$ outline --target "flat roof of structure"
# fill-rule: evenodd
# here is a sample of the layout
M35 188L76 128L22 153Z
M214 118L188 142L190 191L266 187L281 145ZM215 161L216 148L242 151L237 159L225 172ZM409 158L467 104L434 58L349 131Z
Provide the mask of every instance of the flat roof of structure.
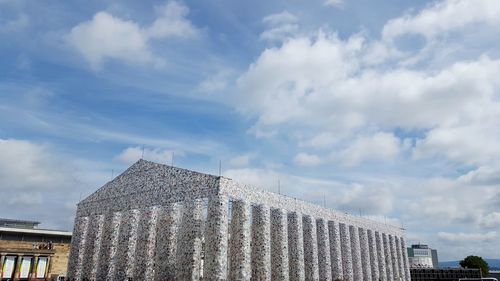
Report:
M18 233L31 234L40 234L54 236L65 236L70 237L72 236L72 232L59 230L41 229L32 229L20 228L4 227L0 227L0 232Z
M5 222L16 223L20 223L35 224L37 225L41 223L37 221L26 220L14 219L4 218L0 218L0 222Z

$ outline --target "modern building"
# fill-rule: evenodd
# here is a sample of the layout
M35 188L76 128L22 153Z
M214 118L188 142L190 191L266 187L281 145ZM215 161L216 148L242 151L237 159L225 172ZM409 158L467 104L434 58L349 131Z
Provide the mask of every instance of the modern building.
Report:
M481 281L482 275L480 269L443 269L421 268L411 268L411 281L430 281L428 280L436 281L458 281L462 280L475 281Z
M420 244L415 244L407 249L408 253L409 261L411 268L433 268L438 269L438 257L437 250L429 248L428 245Z
M281 195L259 190L237 183L230 179L140 160L124 172L78 204L68 270L70 280L291 280L335 280L339 278L346 281L410 280L410 273L403 229L351 215Z
M8 219L0 219L0 280L50 280L55 277L60 276L66 276L69 252L69 248L72 236L72 232L44 229L37 228L40 222Z

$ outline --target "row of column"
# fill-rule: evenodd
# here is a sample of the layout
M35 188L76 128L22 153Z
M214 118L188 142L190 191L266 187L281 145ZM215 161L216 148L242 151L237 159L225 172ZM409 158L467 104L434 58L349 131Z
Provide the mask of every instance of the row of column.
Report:
M51 263L51 256L30 255L12 254L0 254L0 279L4 278L7 279L17 280L22 277L30 280L36 278L44 278L48 276L50 271ZM28 272L27 277L21 276L21 268L25 260L29 260L29 268ZM7 273L8 268L5 264L9 258L14 258L14 262L13 267L11 272ZM39 268L42 259L44 263L43 268Z
M203 202L199 200L184 202L182 209L180 204L77 218L68 272L70 277L76 280L88 279L93 280L194 280L286 280L332 280L341 279L347 281L410 280L408 261L404 239L391 235L297 213L271 208L261 205L252 206L246 201L232 201L230 215L228 197L214 197L209 199L205 222Z

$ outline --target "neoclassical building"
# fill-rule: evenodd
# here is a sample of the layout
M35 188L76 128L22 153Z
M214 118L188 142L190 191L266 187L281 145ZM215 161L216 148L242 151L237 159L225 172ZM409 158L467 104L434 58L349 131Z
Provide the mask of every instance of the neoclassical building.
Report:
M226 178L140 160L124 172L78 204L71 247L68 275L73 280L253 280L263 281L274 280L293 281L297 280L394 281L411 281L403 229L354 216L285 196L253 188Z

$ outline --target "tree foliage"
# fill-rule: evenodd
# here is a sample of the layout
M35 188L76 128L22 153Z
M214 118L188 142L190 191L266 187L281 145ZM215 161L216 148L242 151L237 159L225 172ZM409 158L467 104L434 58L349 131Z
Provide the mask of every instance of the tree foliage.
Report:
M488 276L489 270L489 266L488 264L482 257L470 255L465 258L465 259L460 261L460 266L464 268L476 268L481 270L483 276Z

